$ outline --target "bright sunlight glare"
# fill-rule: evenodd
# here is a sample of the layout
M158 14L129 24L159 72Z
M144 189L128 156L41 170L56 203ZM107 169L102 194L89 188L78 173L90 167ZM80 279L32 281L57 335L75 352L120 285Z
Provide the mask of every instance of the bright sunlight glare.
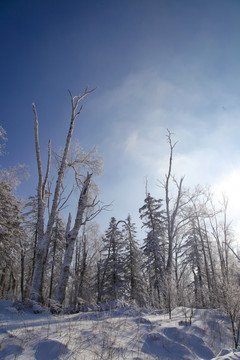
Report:
M214 184L213 189L214 195L217 202L222 203L223 197L224 195L228 200L228 208L227 212L228 216L228 219L233 219L233 223L237 236L240 236L240 170L234 170L227 175L218 183Z

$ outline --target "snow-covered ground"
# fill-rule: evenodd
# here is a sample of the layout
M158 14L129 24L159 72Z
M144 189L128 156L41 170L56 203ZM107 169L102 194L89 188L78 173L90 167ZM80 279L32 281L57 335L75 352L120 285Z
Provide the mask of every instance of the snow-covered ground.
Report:
M37 360L77 359L82 360L89 360L132 359L136 360L155 359L171 360L188 359L240 359L240 352L232 351L233 344L230 325L226 316L220 310L193 310L192 326L184 322L189 320L190 309L182 308L177 308L173 311L171 320L164 314L131 307L120 308L103 312L89 312L70 315L63 315L53 316L46 312L35 314L31 311L18 311L10 301L0 301L0 359Z

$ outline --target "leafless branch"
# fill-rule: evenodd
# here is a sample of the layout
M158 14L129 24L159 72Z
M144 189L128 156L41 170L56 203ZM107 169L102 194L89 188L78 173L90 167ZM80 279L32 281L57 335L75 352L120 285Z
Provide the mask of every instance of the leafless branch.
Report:
M44 181L42 187L42 196L44 199L45 195L46 185L48 180L50 168L51 154L51 140L49 140L48 147L48 156L47 167Z
M63 200L64 200L61 205L59 204L60 205L58 209L58 213L62 210L66 208L68 206L65 206L67 203L69 199L73 192L74 188L73 186L71 190L69 193L66 198L62 198L60 202Z

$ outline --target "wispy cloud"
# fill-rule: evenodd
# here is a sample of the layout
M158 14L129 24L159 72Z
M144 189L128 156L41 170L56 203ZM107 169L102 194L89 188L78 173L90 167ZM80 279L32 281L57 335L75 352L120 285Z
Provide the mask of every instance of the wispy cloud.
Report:
M166 137L167 127L173 134L173 141L178 141L174 150L173 173L178 177L185 175L185 184L192 187L198 184L217 184L224 180L224 176L229 175L240 166L240 148L238 140L240 135L240 105L234 101L230 94L226 94L211 82L207 85L204 81L193 86L190 82L181 83L162 80L159 73L151 71L130 74L118 87L103 93L96 101L94 107L101 115L105 128L104 136L100 145L106 160L106 171L104 177L113 180L107 182L109 188L102 190L115 200L115 208L120 208L132 212L139 200L144 198L144 185L145 177L148 176L150 184L155 185L158 179L162 179L167 170L169 158L169 148Z

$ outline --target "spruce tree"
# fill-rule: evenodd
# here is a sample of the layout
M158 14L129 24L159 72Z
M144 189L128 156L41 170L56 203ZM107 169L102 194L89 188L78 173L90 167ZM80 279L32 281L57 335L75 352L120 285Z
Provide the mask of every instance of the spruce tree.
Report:
M143 223L142 227L146 230L146 238L144 239L143 252L146 258L145 261L145 266L148 272L149 284L150 301L151 305L160 307L162 302L161 295L162 290L163 286L163 281L165 266L165 221L164 212L165 211L161 210L162 204L162 199L154 199L149 192L145 200L145 204L139 209L140 215L141 220L142 219Z
M123 297L124 293L124 266L123 249L124 245L122 232L118 228L116 219L112 217L108 228L103 239L102 259L100 266L100 277L99 281L100 291L102 295L101 300L115 300ZM98 301L100 300L98 296Z
M130 301L135 303L140 306L145 306L145 287L143 274L142 263L142 253L139 247L136 237L136 228L135 223L132 223L130 215L128 215L127 219L123 223L123 235L125 242L124 265L124 279L126 286L127 296Z

